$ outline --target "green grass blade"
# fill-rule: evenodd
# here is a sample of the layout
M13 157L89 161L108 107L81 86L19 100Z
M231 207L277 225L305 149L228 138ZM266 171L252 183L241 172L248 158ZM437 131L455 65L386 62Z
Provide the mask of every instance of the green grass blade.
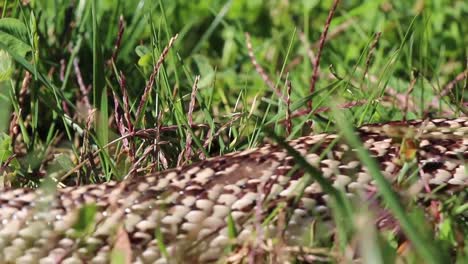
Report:
M333 112L339 127L343 135L351 147L356 150L357 155L361 161L367 168L375 181L379 191L392 213L400 223L403 230L410 240L415 248L427 263L444 263L441 252L434 247L433 242L419 233L416 224L411 221L411 220L405 212L404 207L393 190L390 183L385 178L381 172L380 168L375 159L373 159L365 148L360 140L353 130L347 119L336 109Z

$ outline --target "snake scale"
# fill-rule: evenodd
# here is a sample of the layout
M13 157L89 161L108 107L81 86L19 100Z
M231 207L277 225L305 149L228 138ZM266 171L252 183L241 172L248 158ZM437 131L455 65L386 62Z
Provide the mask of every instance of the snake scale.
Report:
M108 263L113 253L122 246L126 260L137 263L167 263L174 259L198 262L218 261L224 254L231 241L228 222L237 229L236 242L241 243L255 237L257 227L281 203L292 209L288 219L286 236L295 237L294 228L309 224L312 218L328 214L327 196L316 182L307 186L300 195L297 191L305 172L296 166L294 158L284 149L274 144L267 144L260 147L212 158L181 167L142 177L135 177L124 181L74 187L68 187L49 192L43 189L12 189L0 190L0 263L64 263ZM464 189L468 184L466 161L468 157L468 117L457 118L404 121L365 125L356 131L371 155L377 160L383 173L397 190L399 183L397 177L403 165L401 148L404 137L411 137L415 150L416 169L411 186L420 186L420 192L436 189L450 194ZM337 188L344 191L350 198L358 194L368 196L376 190L372 177L340 135L324 133L302 137L286 142L315 167ZM87 207L95 209L91 222L84 231L77 232L76 223Z

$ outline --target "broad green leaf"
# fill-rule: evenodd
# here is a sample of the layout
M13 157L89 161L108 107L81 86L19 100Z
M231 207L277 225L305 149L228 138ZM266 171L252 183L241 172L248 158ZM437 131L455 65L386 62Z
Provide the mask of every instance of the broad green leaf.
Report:
M94 204L87 204L85 205L79 209L77 222L75 223L73 227L77 232L81 234L85 233L94 225L95 221L95 217L97 210L97 206Z
M0 50L0 82L4 81L9 80L12 74L14 69L13 65L13 61L10 55L5 51L1 49Z
M13 153L11 147L11 137L4 133L0 133L0 163L5 162Z
M16 170L20 168L20 164L16 158L9 160L10 159L14 153L13 152L11 141L12 140L10 136L4 133L0 133L0 165L4 166L4 162L9 161L8 168L12 169L14 170L10 173L9 174L7 170L7 176L8 174L10 175L6 177L8 178L13 178L16 174ZM0 170L0 179L2 177L1 176L5 176L4 171Z
M150 51L145 45L138 45L135 49L135 53L140 57L142 57L151 52Z
M74 168L74 165L69 155L64 153L58 153L60 154L55 155L52 161L51 160L46 168L48 177L49 178L56 179L60 179L61 177L62 176L70 171Z
M201 76L201 78L198 84L198 87L201 88L208 87L213 81L215 76L215 72L207 57L206 57L202 55L194 55L193 58L197 66L199 72Z
M148 53L140 57L140 59L138 61L138 65L144 67L149 67L151 65L152 61L152 54L150 53Z
M32 50L28 40L28 32L26 27L24 23L18 19L12 18L4 18L0 20L0 42L8 47L9 52L13 52L21 56L21 57L25 57L27 53Z
M113 242L113 247L111 252L111 256L110 263L113 264L120 264L131 263L132 257L132 251L131 244L128 233L126 231L122 226L120 226L117 231L116 238Z

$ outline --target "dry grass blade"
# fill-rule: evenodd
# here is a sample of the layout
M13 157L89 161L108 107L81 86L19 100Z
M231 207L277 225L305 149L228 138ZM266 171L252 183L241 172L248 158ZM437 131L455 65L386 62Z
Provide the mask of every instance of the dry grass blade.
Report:
M200 79L199 75L198 74L195 78L192 88L191 98L188 111L188 123L189 127L193 127L193 112L195 107L197 90L198 88L198 83ZM192 135L190 129L187 129L186 134L187 134L186 138L186 142L184 154L185 161L183 162L188 162L190 159L192 155L191 142L192 144Z
M87 109L91 109L91 105L89 101L88 94L89 96L90 87L87 88L82 77L81 71L79 65L79 59L77 58L76 57L73 61L73 63L75 74L80 92L81 92L81 99Z
M368 55L367 55L365 67L363 75L363 81L366 77L369 69L369 67L373 58L374 53L379 40L381 36L381 32L377 32L375 35L374 39L369 49Z
M114 49L111 57L109 61L108 62L109 65L114 62L115 62L118 56L124 31L125 30L124 19L122 15L121 16L120 14L119 19L118 33L116 41L114 45Z
M315 92L315 88L319 73L319 70L320 60L323 48L326 40L329 27L337 7L339 3L339 0L334 0L334 2L332 8L331 8L326 21L324 30L321 35L320 39L320 43L316 58L313 65L313 73L311 77L310 84L309 93L312 94ZM310 113L312 110L313 104L311 99L308 103L308 108Z
M468 73L468 69L465 69L465 70L456 76L453 80L448 83L440 93L435 96L430 105L431 106L436 108L439 104L440 99L444 96L448 95L452 90L455 86L458 83L466 79L467 79ZM428 107L425 112L424 115L426 118L428 114L430 109L429 107ZM466 92L467 88L467 83L465 83L464 89Z
M287 80L286 84L287 86L287 98L286 103L287 107L286 116L286 127L287 135L290 135L292 131L292 127L291 110L291 95L292 85L290 80Z
M286 101L284 96L279 89L278 90L273 82L266 73L264 69L260 66L256 59L254 54L250 36L250 34L246 32L245 35L246 43L250 59L255 68L257 72L261 77L265 83L270 89L272 91L280 98L284 101Z
M410 102L410 96L414 89L417 79L417 78L415 75L411 80L407 91L405 95L405 99L402 111L403 111L403 120L406 120L406 117L408 113L408 110Z
M149 94L154 84L156 78L159 72L161 66L169 51L178 37L178 33L175 36L171 38L168 44L164 49L159 58L153 69L152 73L148 82L146 86L143 94L138 106L136 117L137 122L140 120L144 104L145 104L149 96Z

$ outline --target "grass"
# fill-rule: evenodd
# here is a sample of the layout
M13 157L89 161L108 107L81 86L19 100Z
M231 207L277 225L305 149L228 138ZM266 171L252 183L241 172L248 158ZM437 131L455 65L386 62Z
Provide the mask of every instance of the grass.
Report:
M350 125L435 116L457 116L467 114L467 28L463 20L468 14L468 4L461 0L419 1L342 1L333 9L334 1L204 1L197 3L182 1L92 1L40 0L35 1L1 0L0 5L0 185L38 188L48 176L62 186L120 180L131 174L144 174L259 145L269 137L294 138L305 134L334 130L342 131L353 143ZM419 211L408 206L404 210L392 191L381 194L402 224L412 241L418 241L412 253L397 257L410 262L440 262L437 251L450 252L452 262L462 263L468 259L468 238L466 194L445 200L442 207L446 217L439 231L428 238L413 229L424 222ZM388 264L396 253L396 238L379 231L365 239L379 249L381 255L361 254ZM356 232L338 224L346 238L340 242L337 258L332 244L333 260L338 261L352 244ZM344 214L351 214L359 227L361 214L338 208L344 203L338 202L337 210ZM362 160L372 168L374 163L366 152L358 152ZM311 171L315 179L321 176ZM384 181L378 186L386 189ZM315 247L323 246L315 240Z

